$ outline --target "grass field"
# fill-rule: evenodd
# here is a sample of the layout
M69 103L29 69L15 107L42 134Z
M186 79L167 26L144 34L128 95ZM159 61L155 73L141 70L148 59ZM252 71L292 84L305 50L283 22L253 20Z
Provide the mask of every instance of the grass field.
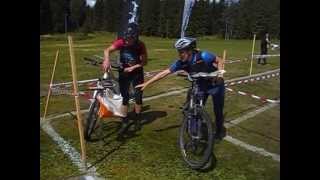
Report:
M217 161L215 168L208 172L199 172L191 170L183 163L177 144L178 131L182 116L179 109L185 98L185 92L179 95L166 97L145 102L143 116L144 124L142 130L122 142L117 141L115 133L119 124L118 118L104 119L97 134L103 139L98 142L87 142L87 157L89 162L94 165L101 176L108 179L216 179L249 180L280 179L280 163L272 159L225 141L216 144L214 151ZM244 142L264 149L272 153L280 154L280 107L276 106L229 129L227 134ZM49 38L40 38L41 78L40 85L41 91L46 91L50 77L56 49L60 49L60 56L56 71L54 83L72 81L68 46L66 37L62 35L55 35ZM46 133L40 130L40 162L41 180L56 179L79 174L79 170L71 162L68 158L50 138ZM78 79L82 80L100 77L102 72L96 67L84 63L83 56L103 55L103 50L114 38L116 34L106 33L94 33L85 38L75 33L74 38L75 55L77 60ZM149 57L145 71L152 71L166 68L176 57L176 53L172 46L175 39L164 39L152 37L140 37L147 45ZM251 56L251 40L232 40L226 41L209 37L204 37L198 43L200 48L214 52L218 55L222 54L223 50L227 49L227 59L238 58L242 60ZM226 91L225 102L225 111L226 122L242 116L249 112L257 109L265 104L260 101L249 97ZM231 87L233 89L247 92L272 99L280 97L280 77ZM80 145L78 131L75 121L70 116L52 120L52 127L67 141L80 152ZM149 96L188 86L189 84L183 77L171 76L145 90L144 96ZM76 110L72 96L52 96L49 107L48 114L59 114ZM242 62L224 65L227 71L225 80L237 77L249 75L250 61L240 61ZM253 73L265 72L280 67L279 57L268 58L268 64L263 66L254 63ZM81 99L81 109L87 109L89 104L85 99ZM213 118L212 104L209 100L206 107L209 113ZM45 99L41 98L40 117L43 113ZM256 42L256 53L259 53L259 42ZM269 54L278 54L277 50Z

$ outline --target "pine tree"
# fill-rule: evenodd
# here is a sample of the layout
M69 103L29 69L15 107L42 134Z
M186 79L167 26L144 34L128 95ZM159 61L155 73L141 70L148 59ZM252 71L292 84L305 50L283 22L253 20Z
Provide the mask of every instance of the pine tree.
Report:
M124 3L123 0L105 0L104 5L104 22L105 30L109 31L110 32L117 32L120 26L120 21L122 10L122 3Z
M98 30L99 31L104 30L104 25L105 21L104 18L105 16L104 15L105 13L104 8L105 10L104 5L104 0L97 0L93 10L94 12L93 28L94 30Z
M159 16L158 29L158 33L161 37L165 37L167 38L169 34L168 29L168 0L161 0L160 2L159 11L160 9Z
M74 30L79 30L79 28L83 25L85 18L85 11L86 1L84 0L71 0L71 8L70 6L71 12L71 18L70 18L73 23Z
M158 30L159 22L158 24L159 18L159 12L160 0L143 0L145 1L141 1L141 15L140 17L141 21L140 25L141 33L146 35L148 36L153 35L153 36L158 34Z
M176 38L180 37L181 24L182 20L182 14L183 10L184 2L183 0L168 0L167 13L167 17L166 15L167 20L166 24L166 28L168 32L168 37L171 38Z
M52 32L53 28L52 19L52 14L50 4L50 0L41 0L40 3L40 34L44 34Z
M89 33L93 32L94 28L93 29L94 21L94 9L88 6L86 6L85 11L86 16L84 22L83 26L81 27L81 31L86 34Z
M66 25L68 25L68 15L69 17L68 6L69 0L50 0L50 4L52 15L53 32L55 32L64 33L66 29Z
M210 34L214 35L218 35L223 36L225 31L225 21L223 17L223 13L225 8L225 2L222 0L218 3L214 2L210 4L209 10L210 12L210 23L211 23L209 27L210 27Z
M192 10L190 19L189 24L187 30L187 35L193 36L198 37L196 36L201 36L209 34L210 30L210 9L209 2L202 0L200 0L196 2Z

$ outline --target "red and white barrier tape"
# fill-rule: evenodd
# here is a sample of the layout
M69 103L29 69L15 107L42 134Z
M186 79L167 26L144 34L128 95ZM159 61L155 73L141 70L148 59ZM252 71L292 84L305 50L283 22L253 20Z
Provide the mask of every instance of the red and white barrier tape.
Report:
M275 77L280 75L280 69L275 69L277 70L273 70L257 74L251 76L247 76L238 78L235 78L230 80L226 80L225 83L225 87L235 85L237 85L250 82L262 80L272 78L270 77ZM62 87L59 86L57 87L52 88L52 95L61 95L65 94L68 95L72 95L72 91L70 90L63 90ZM95 86L95 81L92 81L90 84L89 80L86 80L88 86ZM88 94L90 93L83 91L79 94L84 96L84 93L86 93L85 97L86 96L90 96ZM154 73L157 71L153 71ZM44 94L43 96L45 96Z
M280 69L278 69L270 72L269 74L265 73L261 73L261 75L259 76L254 77L250 78L252 76L245 76L249 79L244 79L236 81L233 80L235 79L227 80L225 83L225 87L229 86L242 84L245 83L257 81L262 80L268 79L272 77L280 76ZM253 98L259 98L258 96L252 95ZM243 92L239 92L239 94L243 94L241 95L247 94ZM90 99L90 96L88 92L87 95L88 99ZM233 90L229 88L225 88L228 89L226 90L233 91ZM273 100L265 100L269 102L275 101ZM238 79L240 78L235 78ZM261 98L264 99L266 98Z
M274 100L263 97L260 97L256 95L249 93L241 91L236 91L230 88L227 88L225 89L231 92L235 92L241 95L248 96L249 96L256 99L260 100L264 102L275 103L280 103L280 100Z
M147 78L151 77L157 74L163 70L155 70L157 71L146 72L144 73L144 77Z
M269 55L253 55L254 58L259 58L272 57L280 57L280 54L271 54Z
M236 60L225 60L225 64L229 64L238 62L242 62L241 61L240 59Z
M235 81L225 82L225 86L227 87L228 86L236 85L250 82L262 80L271 78L272 77L280 76L280 72L276 72L276 73L269 74L256 77L246 79L242 80Z

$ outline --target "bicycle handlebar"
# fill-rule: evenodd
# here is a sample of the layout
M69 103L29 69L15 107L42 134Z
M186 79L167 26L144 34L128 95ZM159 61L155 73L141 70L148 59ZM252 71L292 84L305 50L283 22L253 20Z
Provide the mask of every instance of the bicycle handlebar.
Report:
M104 62L100 61L99 61L93 58L85 57L84 56L84 60L89 62L87 64L93 65L94 66L98 66L102 64ZM118 69L120 69L120 64L116 63L111 63L111 68ZM114 60L110 60L110 62L117 62Z
M219 71L211 72L212 73L201 72L194 74L190 75L188 72L187 77L187 79L192 82L193 81L196 79L203 78L211 78L216 77L226 72L225 70L217 70Z

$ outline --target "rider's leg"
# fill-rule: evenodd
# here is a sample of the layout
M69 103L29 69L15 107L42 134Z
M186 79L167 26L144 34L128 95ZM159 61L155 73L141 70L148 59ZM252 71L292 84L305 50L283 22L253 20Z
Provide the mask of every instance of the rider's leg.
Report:
M263 54L263 55L267 55L267 48L265 48ZM264 57L263 60L263 65L267 64L266 63L266 57Z
M142 101L142 91L138 90L136 91L140 91L134 94L136 94L135 96L135 100L136 102L134 108L134 114L135 130L137 131L141 129L141 117Z
M119 85L121 96L123 97L121 109L122 111L125 115L125 117L122 117L121 120L122 121L121 128L119 130L118 134L122 134L123 133L127 130L129 122L128 116L127 115L128 111L129 93L128 91L129 87L129 82L130 82L128 77L123 73L119 73Z
M142 99L143 91L141 91L141 88L135 88L134 90L135 104L134 108L135 120L135 130L140 130L141 128L141 115L142 103ZM134 76L134 78L132 82L134 88L137 85L142 84L144 81L144 75L143 70L138 70L138 71Z
M215 133L216 138L222 139L226 134L226 130L224 126L224 114L223 116L224 100L225 88L224 84L220 84L222 85L218 85L214 88L218 88L217 89L216 93L212 94L213 100L214 109L216 120L216 135Z
M137 114L141 113L142 105L140 104L135 103L134 106L134 112Z

